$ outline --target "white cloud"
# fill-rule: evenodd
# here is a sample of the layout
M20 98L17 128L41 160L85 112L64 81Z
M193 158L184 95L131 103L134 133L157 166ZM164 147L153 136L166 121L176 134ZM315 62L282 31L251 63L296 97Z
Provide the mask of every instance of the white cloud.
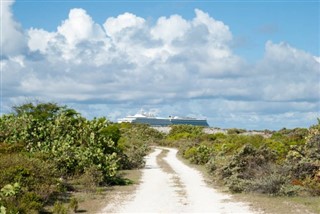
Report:
M261 92L264 99L268 100L281 101L304 100L314 101L319 100L319 96L320 87L319 83L320 69L320 63L310 54L292 47L285 43L274 44L270 40L266 44L265 58L256 67L260 80L260 84L262 88Z
M63 21L62 25L57 28L57 32L63 36L66 40L68 44L75 45L79 43L80 42L90 40L88 41L102 40L105 35L105 34L102 29L99 25L94 23L91 17L87 14L85 10L77 8L75 9L71 9L67 20Z
M311 121L319 108L319 56L314 56L284 43L266 42L264 57L256 63L250 65L240 56L234 54L231 46L233 38L229 27L221 21L216 20L203 11L196 9L194 19L187 20L177 14L166 17L161 17L153 24L149 23L143 18L130 13L126 13L107 18L103 25L96 23L84 9L71 9L68 18L52 33L39 28L32 28L26 31L25 36L16 21L13 30L18 39L27 40L29 54L24 54L21 47L13 51L16 55L1 61L3 69L6 90L4 101L20 100L24 96L67 103L80 109L87 116L103 116L107 114L114 119L142 108L160 110L162 116L175 114L193 116L207 116L211 125L236 126L256 128L260 126L274 127L274 121L280 126L285 126L281 119L299 125L299 121L304 125ZM5 25L13 24L11 15L10 22L4 22ZM9 5L6 11L11 11Z
M199 26L203 25L207 27L210 36L209 37L211 41L212 42L216 44L216 46L220 46L232 40L232 35L229 29L229 27L222 22L214 19L207 13L203 12L202 10L196 9L195 10L196 16L193 21L193 25L195 26Z
M118 34L125 30L136 29L142 28L145 23L145 20L142 18L130 13L126 13L119 15L117 18L111 17L106 20L103 26L104 26L105 30L107 33L107 35L113 38L117 36L117 34Z
M14 2L13 0L5 1L1 0L1 25L2 29L1 36L1 40L2 54L6 56L13 56L21 53L25 47L26 45L26 41L22 31L21 26L18 22L15 21L11 10L11 7Z
M173 15L168 18L168 19L164 17L160 17L157 22L157 23L153 29L151 29L151 35L156 39L161 39L164 43L165 44L170 44L173 40L178 39L184 36L187 32L187 31L190 27L190 23L189 23L180 16L178 15Z
M47 51L48 43L53 40L56 35L56 33L51 33L46 31L42 29L35 29L31 28L28 32L29 39L28 42L28 46L31 51L35 51L39 50L41 53L45 53Z

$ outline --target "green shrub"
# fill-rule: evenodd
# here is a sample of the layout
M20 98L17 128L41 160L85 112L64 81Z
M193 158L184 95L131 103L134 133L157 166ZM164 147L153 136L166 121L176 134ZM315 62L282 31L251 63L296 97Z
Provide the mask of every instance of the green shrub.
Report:
M227 130L227 134L231 135L232 134L240 134L246 132L246 131L247 130L243 129L232 128Z
M212 153L211 149L205 145L200 145L196 147L192 147L188 149L184 152L184 156L185 158L190 160L192 164L193 163L198 164L198 165L202 165L206 164L209 160Z
M256 179L251 182L246 189L246 191L256 192L261 193L272 195L279 195L281 188L282 190L283 185L287 183L288 182L288 178L280 173L278 172L274 172L276 173L271 173Z
M0 155L0 170L2 174L0 177L0 186L3 186L8 183L14 182L18 182L23 187L24 191L29 192L33 192L40 196L44 200L48 199L52 193L56 190L55 186L57 182L55 178L58 176L52 165L38 159L19 154L12 154L8 155Z
M41 197L35 193L33 192L28 192L22 195L20 202L19 206L20 206L22 210L29 212L34 211L36 212L41 210L43 206L43 202Z
M225 180L229 187L231 191L236 192L242 191L248 188L244 185L249 185L250 181L265 175L268 171L273 162L275 157L273 153L268 148L264 147L257 149L253 147L249 144L243 146L239 152L232 156L230 162L226 165L221 167L220 176Z
M300 194L300 192L304 191L304 188L303 187L299 185L285 184L283 185L282 185L278 194L282 196L287 196L291 197L292 196L296 196Z
M122 128L121 129L122 134L117 146L119 150L120 159L119 164L120 169L129 169L140 168L144 167L145 163L144 157L149 150L149 146L155 143L161 142L163 138L163 134L145 124L121 124Z
M206 166L207 171L211 174L213 174L217 169L218 168L215 157L211 157L208 162L207 162L205 166Z
M167 136L167 140L172 140L189 139L194 139L198 138L199 139L203 134L203 127L190 125L175 125L171 126L171 129Z
M248 180L242 179L238 177L236 176L238 175L231 175L225 182L226 185L232 193L240 193L246 190L246 188L250 185L250 181Z
M80 176L79 181L78 179L80 185L81 184L85 186L87 190L94 190L95 188L96 187L103 183L104 179L104 177L102 173L98 168L97 166L93 165L93 166L86 168L85 169L84 173Z
M192 147L190 148L189 148L185 151L184 152L183 157L187 159L189 159L193 158L196 154L197 150L196 147Z
M67 214L68 212L67 208L64 206L62 202L58 201L56 201L53 208L53 214Z
M13 184L8 184L4 186L0 189L0 206L2 210L7 211L9 212L7 213L21 213L19 212L26 213L21 208L19 205L19 197L21 194L21 188L20 184L16 182L12 185Z
M304 187L308 193L312 196L320 196L320 180L317 178L308 177L304 179L303 182L302 181Z
M25 145L24 145L21 143L9 143L11 144L7 143L0 143L0 154L12 154L14 153L25 152Z
M73 197L73 199L72 197L69 203L69 207L73 212L77 212L79 204L78 200L77 199Z

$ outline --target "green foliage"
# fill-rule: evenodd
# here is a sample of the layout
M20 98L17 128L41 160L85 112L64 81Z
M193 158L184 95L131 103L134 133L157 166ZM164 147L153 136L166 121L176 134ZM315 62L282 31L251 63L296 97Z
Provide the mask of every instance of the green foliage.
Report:
M72 109L52 103L28 103L13 107L13 113L0 116L0 187L13 182L19 182L23 191L19 192L19 197L10 197L10 203L0 204L2 210L7 209L7 212L17 212L24 213L26 209L33 210L39 210L47 203L55 200L61 194L69 188L68 180L79 177L78 182L90 189L102 184L113 184L120 179L118 175L118 169L129 169L143 167L144 163L143 157L147 154L150 145L163 139L163 134L147 126L141 125L135 125L113 124L104 117L88 120ZM61 207L58 203L57 208Z
M104 177L102 173L98 168L98 167L93 165L85 169L84 173L80 176L79 181L78 179L79 184L85 185L87 189L92 190L96 187L103 183L104 179Z
M28 212L35 211L37 211L36 212L41 210L43 206L43 201L41 197L34 192L28 192L22 195L19 205L22 208L20 209Z
M202 165L206 164L209 160L212 152L210 148L211 147L209 147L205 145L200 145L196 147L192 147L188 149L184 152L184 157L188 159L193 163L200 165Z
M73 199L72 197L69 203L69 207L73 212L77 212L79 204L78 200L77 199L73 197Z
M320 173L320 123L309 128L308 134L306 138L306 143L304 144L292 147L288 154L286 158L286 162L287 170L291 177L294 179L302 180L309 190L315 189L316 193L318 188L317 183L320 183L320 178L317 177ZM317 195L310 191L311 195Z
M259 135L240 135L246 130L238 129L229 129L227 134L205 134L193 127L183 126L173 127L166 140L167 142L161 144L175 146L179 148L179 152L183 157L196 164L205 165L210 174L212 174L217 181L221 180L224 184L228 186L230 191L235 192L249 191L272 195L281 195L290 196L304 194L317 195L320 181L320 120L318 124L313 126L308 129L301 128L289 129L282 129L276 132L265 131L268 135L263 136ZM292 181L299 181L297 186Z
M83 172L85 168L92 165L96 165L102 172L106 179L113 177L116 173L118 166L118 159L114 140L117 141L120 137L120 131L116 126L112 125L104 118L94 119L90 121L83 118L73 110L58 106L52 103L44 104L41 103L37 105L27 104L19 107L15 107L16 114L2 117L1 123L1 127L6 127L1 136L5 143L14 145L18 142L21 142L17 145L24 144L26 151L33 153L42 153L50 159L60 171L63 175L70 175Z
M117 146L117 144L121 136L120 130L118 125L114 124L111 124L101 130L100 133L110 139L115 143L115 146Z
M309 176L310 177L306 177L303 181L303 186L304 186L306 191L312 196L320 196L320 180L317 178L313 178Z
M27 213L33 210L37 211L41 209L44 203L52 197L57 190L57 181L55 178L57 175L52 165L39 159L20 154L2 154L0 157L0 169L1 173L0 180L0 186L4 186L3 190L8 192L4 195L9 196L4 201L6 209L10 212L18 211L21 213ZM16 185L5 185L14 181ZM19 189L17 186L19 183Z
M283 186L288 183L288 178L280 173L278 172L273 172L260 177L257 177L246 187L246 191L249 191L261 193L272 195L279 195L283 194L284 192ZM287 189L285 195L289 195L294 193L289 193ZM282 193L281 192L282 189Z
M1 195L3 195L3 197L8 197L16 195L20 190L20 188L21 188L19 183L15 182L17 183L12 184L14 185L9 184L5 185L1 190Z
M299 195L299 193L304 191L304 188L302 186L298 185L287 184L283 184L280 189L278 193L278 195L283 196L285 196L290 197Z
M8 184L3 187L0 192L0 206L1 208L0 213L1 213L5 214L8 209L8 213L32 213L33 211L38 212L42 207L42 202L40 197L34 193L30 192L23 194L23 190L21 188L20 184L16 182L12 185L13 184Z
M227 134L231 135L232 134L240 134L246 132L246 131L247 130L243 129L232 128L227 130Z
M198 135L193 135L194 139L186 139L185 141L181 141L181 133L185 136L190 136L192 129L185 133L186 129L179 127L180 129L174 131L168 138L171 142L174 139L180 139L174 142L180 142L179 146L180 153L185 158L196 164L204 165L205 164L210 173L215 175L221 178L232 192L236 192L247 191L253 180L257 179L256 186L260 185L263 186L263 181L257 180L263 176L267 176L272 165L276 163L278 156L278 152L270 148L271 143L268 143L268 139L266 139L260 135L237 135L243 132L243 130L233 130L232 134L225 135L221 133L208 135L198 132ZM272 188L266 184L265 189Z
M6 209L7 211L6 207L5 207L1 205L0 206L0 214L6 214Z
M19 154L12 154L8 155L2 155L0 159L0 170L2 174L0 178L0 186L4 186L5 184L13 182L17 182L23 187L24 191L29 191L34 192L39 195L45 200L55 191L56 180L54 179L57 175L52 165L38 159Z
M63 202L57 201L56 201L53 208L53 214L67 214L68 212L67 208L61 203Z
M142 168L145 164L144 157L149 150L149 145L155 144L160 142L163 138L163 134L156 130L145 124L133 124L121 123L121 137L118 142L118 149L122 152L121 157L119 164L121 169L127 169Z
M203 127L198 126L186 125L174 125L170 127L172 128L171 129L167 137L168 140L172 140L189 139L195 139L200 137L203 133Z
M243 147L238 153L233 156L229 164L224 167L221 172L222 178L226 180L226 182L231 190L237 189L238 192L246 189L246 186L242 186L241 190L236 182L247 184L249 184L248 181L256 178L260 178L261 176L265 176L264 173L268 168L268 164L274 160L275 158L274 154L268 148L264 147L257 149L248 144ZM234 185L238 186L235 189ZM233 179L227 179L231 177Z

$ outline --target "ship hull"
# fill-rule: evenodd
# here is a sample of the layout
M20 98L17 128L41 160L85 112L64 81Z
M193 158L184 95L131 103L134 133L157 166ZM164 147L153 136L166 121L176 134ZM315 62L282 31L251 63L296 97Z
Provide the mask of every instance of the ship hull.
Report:
M132 119L129 121L124 120L121 122L127 122L139 124L147 124L151 126L162 126L181 125L187 125L202 126L207 127L209 126L206 120L196 119L179 119L167 118L169 119L163 118L152 118L142 117L138 117L133 119Z

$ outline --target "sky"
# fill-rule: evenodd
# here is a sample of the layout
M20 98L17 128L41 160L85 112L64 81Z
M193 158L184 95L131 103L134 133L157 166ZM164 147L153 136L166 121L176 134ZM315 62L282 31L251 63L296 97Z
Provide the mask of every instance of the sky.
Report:
M1 0L1 114L9 113L12 106L32 101L53 102L73 108L89 119L104 116L113 121L131 114L135 114L141 109L163 117L171 115L206 118L211 127L278 130L282 128L307 127L317 123L320 113L320 1L267 1L263 0L257 1L246 0L242 1L157 1L153 0L135 1L80 1Z

